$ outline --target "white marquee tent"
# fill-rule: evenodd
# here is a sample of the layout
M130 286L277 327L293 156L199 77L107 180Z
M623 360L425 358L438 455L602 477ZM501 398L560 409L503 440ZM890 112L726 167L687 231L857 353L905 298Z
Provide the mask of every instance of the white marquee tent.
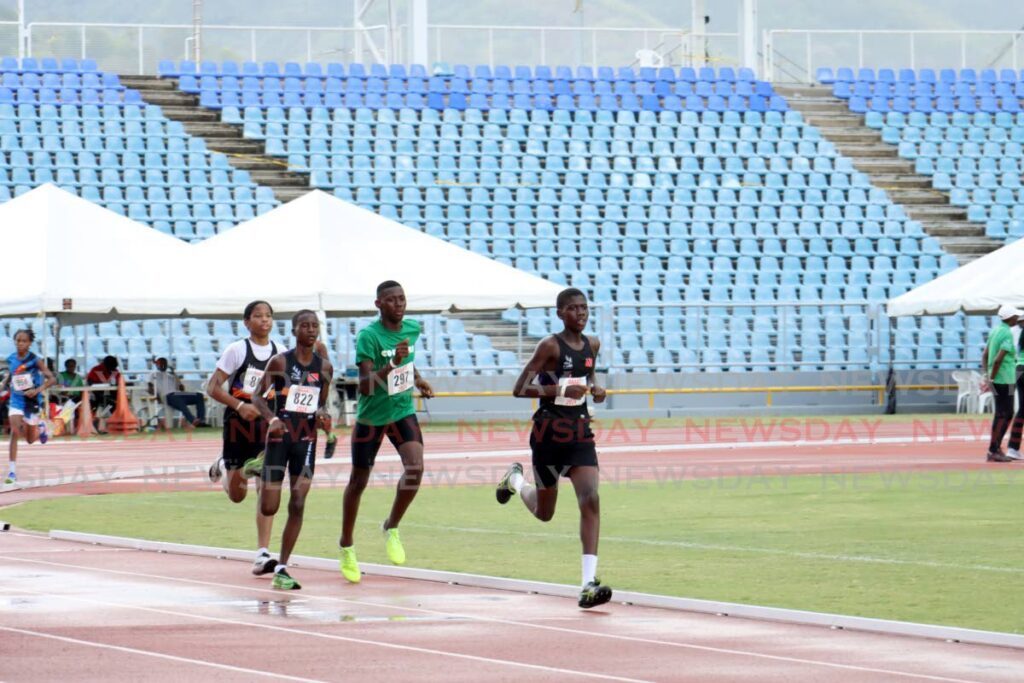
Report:
M267 298L280 313L307 308L333 316L373 313L376 285L385 280L397 280L405 287L409 312L425 313L456 310L501 310L516 307L552 307L561 286L433 237L317 190L193 247L194 268L201 268L206 282L205 300L188 301L188 309L193 316L237 315L252 298Z
M887 312L890 317L952 314L960 311L976 314L994 314L1002 304L1011 304L1024 308L1024 240L1019 240L888 301Z
M0 205L0 243L4 244L3 286L0 292L0 317L28 317L42 315L59 319L64 324L135 317L176 316L184 313L174 276L179 265L186 262L191 247L182 241L115 213L47 183Z

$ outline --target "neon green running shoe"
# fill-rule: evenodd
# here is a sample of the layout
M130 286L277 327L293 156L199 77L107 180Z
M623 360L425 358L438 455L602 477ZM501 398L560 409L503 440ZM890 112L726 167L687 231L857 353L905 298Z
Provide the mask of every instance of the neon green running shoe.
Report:
M394 565L404 565L406 561L406 555L400 539L399 532L397 528L386 529L384 525L386 524L386 520L382 524L381 528L386 538L386 550L388 558Z
M247 478L258 477L260 476L264 465L264 460L265 452L261 451L258 456L247 461L242 468L242 475Z
M272 584L272 588L287 590L297 590L302 589L300 585L294 578L289 575L285 569L282 569L275 572Z
M4 483L8 485L16 483L17 479L14 472L10 472L7 476Z
M612 595L612 590L610 587L601 585L601 581L596 578L587 584L581 590L578 602L579 608L588 609L610 602Z
M339 568L345 579L349 582L355 584L361 582L361 572L357 560L354 546L340 548Z

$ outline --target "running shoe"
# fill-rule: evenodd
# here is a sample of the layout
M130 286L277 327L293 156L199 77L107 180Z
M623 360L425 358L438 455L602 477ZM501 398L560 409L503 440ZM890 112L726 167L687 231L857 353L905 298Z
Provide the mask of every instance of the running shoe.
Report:
M15 484L17 480L16 474L13 472L9 472L5 480L5 484Z
M588 609L609 602L612 596L612 589L606 586L602 586L599 580L595 579L584 586L580 593L578 604L579 608Z
M285 569L280 569L282 570L275 571L272 586L274 588L286 590L297 590L302 589L300 585L294 578L289 575Z
M257 576L264 575L274 571L278 563L277 560L273 559L269 553L261 553L257 555L253 565L252 573Z
M324 459L329 459L333 458L337 444L337 436L333 433L328 436L325 447L324 454Z
M260 476L264 465L264 458L265 452L260 452L256 457L247 461L242 468L242 475L247 478L258 477Z
M1024 460L1024 457L1018 449L1014 449L1010 448L1006 453L1007 457L1014 461Z
M1000 450L998 451L992 451L988 452L986 459L989 462L1002 462L1000 463L1012 462L1015 460Z
M219 482L222 476L222 469L223 459L219 456L208 469L208 476L211 483L215 483Z
M355 551L354 547L344 547L340 548L339 568L345 579L351 583L359 583L361 580L361 572L357 560Z
M396 565L404 565L406 560L406 555L400 539L398 528L393 528L389 529L385 528L386 520L382 523L381 527L385 537L386 552L389 560Z
M48 435L46 422L41 420L39 428L39 440L41 444L46 444L48 440Z
M523 474L523 466L519 463L513 463L498 485L495 493L497 501L503 505L509 501L515 493L511 486L511 478L516 473Z

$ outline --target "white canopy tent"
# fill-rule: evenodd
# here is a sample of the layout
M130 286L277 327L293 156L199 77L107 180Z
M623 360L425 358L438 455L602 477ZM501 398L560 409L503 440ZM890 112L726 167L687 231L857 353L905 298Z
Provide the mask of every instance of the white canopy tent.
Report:
M200 268L204 279L204 296L187 302L189 313L201 316L235 316L254 298L268 299L280 313L307 308L333 317L374 313L375 288L382 280L397 280L405 287L409 313L433 313L445 311L491 310L553 306L561 286L461 248L316 190L220 235L193 246L193 269Z
M890 317L952 314L961 311L970 314L994 314L1001 305L1008 304L1024 307L1024 240L1019 240L888 301L887 313Z
M186 261L191 246L47 183L0 206L0 243L4 244L3 288L0 292L0 317L52 316L65 324L126 318L179 316L185 313L173 276Z

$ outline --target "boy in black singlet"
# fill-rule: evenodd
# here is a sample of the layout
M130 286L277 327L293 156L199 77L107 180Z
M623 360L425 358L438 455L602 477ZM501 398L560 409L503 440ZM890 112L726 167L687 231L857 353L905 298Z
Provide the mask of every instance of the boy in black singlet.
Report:
M287 470L290 486L288 517L282 537L280 559L275 569L273 587L294 590L302 586L287 573L287 563L301 530L305 500L314 474L317 434L318 428L330 432L331 420L325 407L331 388L333 369L329 360L318 355L314 349L319 333L319 320L313 311L303 310L296 313L292 321L296 344L294 348L271 358L258 390L253 395L253 404L267 421L267 443L261 476L263 484L260 494L260 507L264 515L273 516L279 508L282 484ZM272 408L264 396L272 389Z
M553 518L557 500L559 477L568 476L573 484L581 512L582 572L582 587L578 603L581 608L590 608L608 602L612 594L611 588L602 585L596 576L600 515L598 491L599 469L586 397L590 392L596 404L605 401L606 391L595 384L595 360L600 347L599 339L583 335L589 315L588 303L584 294L576 288L562 290L556 300L557 314L564 324L563 331L542 340L517 380L513 393L517 397L541 400L534 417L530 438L536 487L525 482L522 464L514 463L498 486L495 497L503 505L517 492L534 517L545 522Z
M273 326L273 309L267 301L257 300L248 304L243 311L243 322L250 334L248 338L234 342L225 349L207 386L207 395L225 406L223 422L223 443L222 452L208 470L211 482L221 481L230 500L235 503L243 502L248 492L248 477L257 477L262 466L262 453L265 443L266 423L252 404L252 394L258 388L270 358L279 352L279 347L268 338ZM273 519L263 515L257 505L256 516L258 547L252 570L254 575L262 575L273 571L276 564L268 550ZM261 484L257 479L257 491Z

